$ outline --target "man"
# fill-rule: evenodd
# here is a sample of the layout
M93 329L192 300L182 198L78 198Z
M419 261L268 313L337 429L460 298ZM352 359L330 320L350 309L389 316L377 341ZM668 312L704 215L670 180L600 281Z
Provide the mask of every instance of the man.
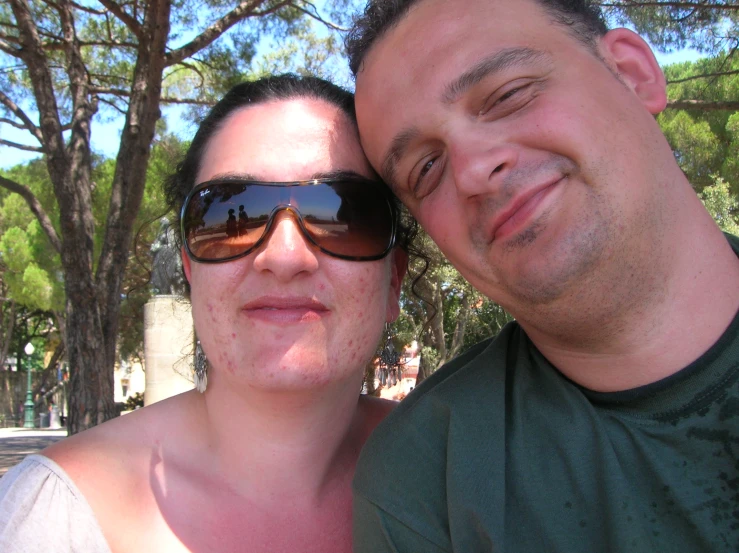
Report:
M598 11L581 0L372 0L348 40L352 68L356 75L356 104L362 142L369 159L461 273L482 292L505 307L517 319L497 337L480 344L427 379L377 431L362 454L355 480L355 550L359 552L474 552L739 551L739 240L721 234L680 170L654 118L666 105L665 80L647 44L625 28L607 31Z

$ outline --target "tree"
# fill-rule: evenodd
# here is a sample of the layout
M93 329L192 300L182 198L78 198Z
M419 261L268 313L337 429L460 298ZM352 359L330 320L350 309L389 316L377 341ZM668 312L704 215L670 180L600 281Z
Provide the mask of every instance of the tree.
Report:
M704 98L700 93L709 89L714 79L725 76L738 75L737 56L739 49L739 5L729 0L699 0L681 1L661 0L649 1L627 0L614 0L609 2L593 2L602 8L609 21L619 25L633 26L637 32L648 39L659 51L668 52L685 48L691 48L713 59L713 63L693 65L691 73L681 75L679 79L668 79L672 83L695 81L703 84L700 88L684 89L684 95L671 96L668 106L677 109L685 108L707 110L739 110L739 95L721 100Z
M697 191L714 184L716 178L724 178L735 195L739 193L739 109L703 109L704 104L719 105L729 105L732 98L739 98L739 59L728 62L722 53L717 57L671 65L664 68L665 74L672 83L668 87L669 98L701 98L698 106L695 102L673 102L673 107L659 116L658 120L675 153L676 159ZM717 67L737 69L736 74L716 75L707 82L702 79L692 79L690 75L711 73Z
M404 282L401 295L401 313L394 326L395 334L394 345L398 351L413 340L418 340L421 348L421 364L417 379L418 383L444 364L475 343L498 333L505 323L513 319L501 307L474 289L446 259L425 232L421 231L415 245L422 251L429 264L425 272L426 262L421 258L413 258L408 277Z
M28 185L7 176L0 176L0 185L25 199L52 248L60 255L64 292L64 336L70 371L69 433L74 433L116 416L113 401L113 376L123 280L131 246L134 223L141 204L150 153L162 102L209 103L208 93L217 95L248 69L259 37L266 32L288 36L305 15L321 19L311 3L301 0L211 0L173 3L168 0L99 0L99 4L69 0L9 0L0 6L0 107L0 123L28 132L37 146L1 139L0 144L43 153L50 184L61 215L58 226ZM97 113L110 113L111 109L126 117L113 172L104 230L96 227L94 214L94 157L91 148L91 124ZM185 42L180 35L193 27L201 30ZM94 238L99 231L103 237L97 252ZM227 31L238 26L238 31L222 38Z

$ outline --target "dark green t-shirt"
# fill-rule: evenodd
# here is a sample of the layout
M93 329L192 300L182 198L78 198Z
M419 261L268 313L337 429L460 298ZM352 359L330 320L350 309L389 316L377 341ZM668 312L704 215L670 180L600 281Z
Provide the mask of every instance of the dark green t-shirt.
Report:
M618 393L593 393L567 380L543 357L517 323L510 323L497 338L482 342L432 375L379 426L362 451L354 483L354 547L356 553L497 552L522 553L674 552L739 551L739 314L716 344L699 359L671 377L645 387ZM735 250L739 249L739 241L731 237Z

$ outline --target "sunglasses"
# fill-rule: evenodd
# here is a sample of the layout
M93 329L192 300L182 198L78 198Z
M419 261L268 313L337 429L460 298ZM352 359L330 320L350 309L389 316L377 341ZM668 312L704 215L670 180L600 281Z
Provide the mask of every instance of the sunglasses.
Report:
M221 179L204 182L198 185L188 194L181 211L181 231L188 256L195 261L205 263L227 262L248 255L266 240L274 223L276 214L285 209L293 214L303 235L322 252L334 257L347 260L366 261L381 259L387 255L394 245L397 215L389 193L380 183L358 176L350 175L336 178L324 178L292 182L266 182L236 179Z

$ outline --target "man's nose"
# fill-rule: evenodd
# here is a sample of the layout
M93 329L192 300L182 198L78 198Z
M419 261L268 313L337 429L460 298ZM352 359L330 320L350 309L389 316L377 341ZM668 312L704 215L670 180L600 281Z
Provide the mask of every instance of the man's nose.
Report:
M450 144L449 149L451 171L458 195L465 199L470 199L500 192L505 179L517 163L519 154L514 146L503 144L486 144L481 140L470 139Z
M318 249L304 236L297 219L297 214L288 209L284 209L276 214L271 230L264 243L260 246L254 259L254 270L272 272L280 281L287 281L302 273L313 273L318 267Z

